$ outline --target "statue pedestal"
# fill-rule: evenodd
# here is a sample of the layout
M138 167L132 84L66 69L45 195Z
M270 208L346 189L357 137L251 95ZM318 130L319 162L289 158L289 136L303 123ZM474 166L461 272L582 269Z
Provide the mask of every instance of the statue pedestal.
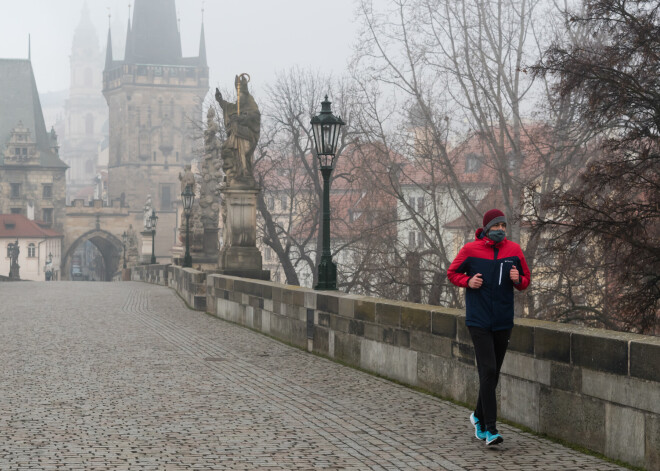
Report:
M149 229L149 231L144 231L140 232L141 236L141 245L140 264L151 264L152 246L152 233Z
M206 257L211 257L215 258L218 254L218 229L209 229L205 228L204 230L202 248L203 246L203 251Z
M262 254L256 247L256 197L260 190L256 188L246 189L236 189L226 188L223 192L227 212L224 231L224 246L220 251L218 261L219 273L234 276L256 279L270 280L270 271L262 269Z

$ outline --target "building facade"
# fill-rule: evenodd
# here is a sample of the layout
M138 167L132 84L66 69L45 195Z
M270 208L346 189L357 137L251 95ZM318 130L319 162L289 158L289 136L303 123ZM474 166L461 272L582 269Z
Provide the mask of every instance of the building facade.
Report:
M103 74L103 92L109 108L108 193L109 200L118 198L132 210L136 211L134 227L139 227L143 216L141 210L149 195L159 217L156 253L168 252L176 242L177 215L176 206L180 198L179 174L183 171L184 165L193 159L195 143L201 139L201 130L197 132L195 126L201 124L203 100L209 89L203 26L198 57L182 57L180 35L177 24L175 0L136 0L132 20L129 19L124 60L113 60L111 31L108 35L105 66Z
M0 275L8 276L10 268L9 244L14 244L18 241L19 251L18 264L20 267L19 274L21 280L46 281L46 271L50 270L54 281L60 278L60 271L61 251L63 235L51 229L44 224L35 222L20 214L0 214Z
M54 131L48 132L45 125L38 93L30 59L0 59L0 214L20 214L31 220L39 220L58 231L62 231L66 191L65 175L67 168L66 164L59 158L58 151L57 137Z

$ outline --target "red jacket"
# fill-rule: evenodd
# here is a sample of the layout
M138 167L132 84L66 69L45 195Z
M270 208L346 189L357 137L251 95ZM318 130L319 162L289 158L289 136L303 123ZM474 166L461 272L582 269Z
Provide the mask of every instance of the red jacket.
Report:
M531 279L531 274L520 246L516 243L506 239L497 244L481 234L483 229L478 229L476 233L476 240L465 245L448 268L447 275L450 281L457 286L466 288L466 325L479 327L493 331L509 329L513 328L514 304L513 287L521 291L527 288ZM470 278L478 273L482 274L483 284L479 289L472 289L467 286ZM510 278L509 272L514 265L520 273L520 280L518 284L514 284Z

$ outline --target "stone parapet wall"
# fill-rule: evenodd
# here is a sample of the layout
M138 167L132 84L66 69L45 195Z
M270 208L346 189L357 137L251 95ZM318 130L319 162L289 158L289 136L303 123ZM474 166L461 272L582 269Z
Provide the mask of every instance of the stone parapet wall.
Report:
M206 295L206 310L217 317L237 323L306 349L408 384L421 387L445 397L470 404L477 400L478 382L474 353L463 311L333 292L322 292L264 281L216 275L169 266L169 285L194 307L196 298ZM526 319L516 319L498 390L500 417L525 426L533 430L583 446L612 458L651 470L660 469L660 338Z
M581 445L610 457L650 469L660 469L660 338L526 319L517 319L503 367L498 393L501 417L543 433ZM421 387L448 398L472 404L477 401L478 381L474 353L463 311L332 292L320 292L309 289L211 274L207 282L207 310L216 316L248 327L315 352L408 384Z
M172 265L168 265L168 286L176 290L179 295L186 301L188 305L194 309L204 311L206 310L206 295L207 291L206 278L206 274L191 268L185 268Z
M138 265L125 270L123 276L123 280L141 281L164 286L168 286L169 272L168 270L169 264L151 264L149 265Z

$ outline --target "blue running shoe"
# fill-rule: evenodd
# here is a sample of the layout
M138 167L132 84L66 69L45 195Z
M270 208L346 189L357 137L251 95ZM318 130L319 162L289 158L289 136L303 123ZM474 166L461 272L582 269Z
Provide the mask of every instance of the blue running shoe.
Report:
M486 434L485 432L481 430L481 425L479 419L475 417L474 411L470 416L470 421L475 428L475 437L480 440L485 440L486 438Z
M502 443L503 439L501 435L495 430L496 431L488 431L488 429L485 433L486 437L485 439L487 447L488 446L490 446Z

